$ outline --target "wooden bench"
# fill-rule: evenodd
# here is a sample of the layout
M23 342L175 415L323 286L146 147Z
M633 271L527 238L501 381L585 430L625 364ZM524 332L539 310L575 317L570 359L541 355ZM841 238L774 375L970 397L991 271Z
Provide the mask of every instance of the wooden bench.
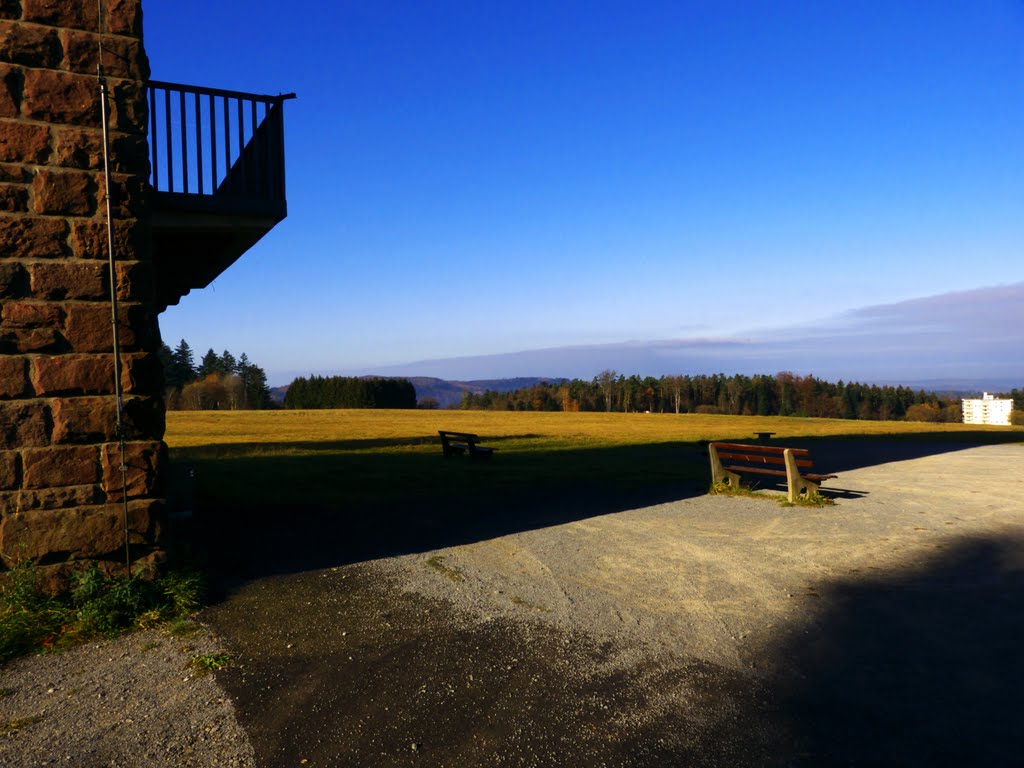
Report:
M489 460L495 449L479 445L479 438L476 434L439 430L438 433L441 439L444 458L448 458L452 456L467 454L473 459L482 460Z
M712 482L716 484L723 483L735 488L739 488L739 474L752 474L783 477L787 480L789 501L794 502L804 493L811 495L818 493L822 481L838 476L833 474L819 474L807 472L813 465L808 449L788 448L763 445L750 445L719 442L711 442L708 446L712 475Z

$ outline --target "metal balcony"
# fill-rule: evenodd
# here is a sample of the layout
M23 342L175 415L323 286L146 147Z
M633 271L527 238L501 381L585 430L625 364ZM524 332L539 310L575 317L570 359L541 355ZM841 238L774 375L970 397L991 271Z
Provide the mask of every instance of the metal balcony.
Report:
M153 81L148 84L150 173L154 253L160 309L176 303L192 289L204 288L286 216L283 103L295 94L269 96Z

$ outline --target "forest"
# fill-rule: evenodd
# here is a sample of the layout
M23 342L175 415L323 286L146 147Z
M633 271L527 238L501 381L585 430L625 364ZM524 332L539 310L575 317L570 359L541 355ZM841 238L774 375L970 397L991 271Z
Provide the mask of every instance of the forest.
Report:
M958 422L962 420L960 397L946 397L909 388L825 381L810 375L802 376L787 372L770 375L681 375L654 377L626 376L607 369L590 381L578 379L553 381L504 393L488 391L481 394L465 393L460 407L464 409L539 411L597 411L703 413L741 415L772 415L854 419ZM1015 409L1024 411L1024 391L1014 389L1010 394L1015 400Z
M299 377L289 385L284 402L284 408L295 409L350 408L411 409L417 405L415 388L409 380L400 378L322 376Z
M165 344L161 344L160 357L164 369L165 387L165 401L169 410L260 410L272 407L266 374L262 368L251 362L244 352L237 358L228 350L218 355L211 347L197 366L191 348L183 338L173 351Z

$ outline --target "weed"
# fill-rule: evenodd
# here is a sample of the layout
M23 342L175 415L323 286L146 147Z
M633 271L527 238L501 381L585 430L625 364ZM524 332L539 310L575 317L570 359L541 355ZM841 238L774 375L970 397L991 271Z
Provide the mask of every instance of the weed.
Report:
M176 618L168 622L166 626L167 633L176 637L184 637L198 632L201 628L199 624L187 618Z
M711 495L723 495L740 496L762 498L768 498L767 494L744 486L734 486L727 483L719 482L711 485L708 492Z
M70 611L62 602L45 594L40 587L37 571L26 563L20 563L10 570L0 586L0 662L43 646L61 633L71 617Z
M533 603L522 598L517 595L512 595L509 600L515 605L532 610L550 614L551 609L539 604Z
M786 507L793 507L797 506L804 507L814 507L818 508L828 506L834 506L836 501L832 498L816 493L798 497L794 503L787 500L780 502L780 505Z
M429 558L426 562L427 566L454 582L464 582L466 577L456 568L451 567L445 564L442 556L436 555Z
M55 596L46 594L41 588L37 569L24 561L10 570L0 582L0 662L33 651L53 651L96 637L109 636L137 628L148 628L189 614L198 607L201 583L197 576L190 574L173 574L152 580L139 577L114 577L105 575L95 564L73 574L71 588L66 594Z
M230 666L233 662L233 658L230 654L222 653L217 654L208 654L191 656L190 663L195 670L200 673L205 673L211 671L218 671Z
M6 722L0 722L0 734L5 733L11 733L38 722L44 718L42 714L16 718L14 718Z
M749 497L772 500L784 507L812 507L817 508L836 505L834 499L817 493L799 496L796 501L790 502L787 496L774 493L766 493L741 486L735 487L726 483L714 483L707 492L711 495L725 495Z
M170 602L173 613L178 616L188 615L198 610L202 603L204 584L202 577L198 573L190 572L170 572L160 580L160 586L164 595Z

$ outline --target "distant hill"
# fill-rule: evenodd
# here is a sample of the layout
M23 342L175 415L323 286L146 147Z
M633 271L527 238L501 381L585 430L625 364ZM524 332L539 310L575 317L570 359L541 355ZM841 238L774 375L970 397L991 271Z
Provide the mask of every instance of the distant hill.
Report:
M427 397L436 399L442 409L458 405L462 400L463 393L467 391L479 395L485 391L509 392L526 387L534 386L542 382L557 382L563 380L540 377L526 377L464 381L451 381L429 377L380 377L384 378L405 378L413 384L418 402ZM289 385L270 388L271 399L274 403L283 404Z
M463 381L452 381L429 377L407 377L416 390L418 402L427 397L436 399L442 409L457 405L461 402L463 393L467 391L479 395L485 391L509 392L526 387L533 386L543 382L554 382L562 380L540 377L525 377Z

